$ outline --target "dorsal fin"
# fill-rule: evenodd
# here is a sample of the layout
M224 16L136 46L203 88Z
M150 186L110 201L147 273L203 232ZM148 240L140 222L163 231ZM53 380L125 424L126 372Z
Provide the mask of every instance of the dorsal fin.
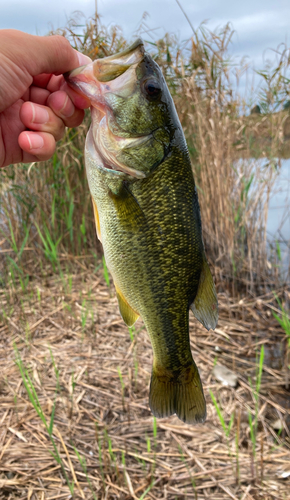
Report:
M133 326L139 316L139 314L133 310L118 287L115 285L118 300L119 308L122 317L124 321L127 325L129 327Z
M215 287L210 269L205 257L204 255L202 268L199 283L197 294L193 302L190 307L194 315L203 325L207 330L211 329L215 329L218 319L218 301Z

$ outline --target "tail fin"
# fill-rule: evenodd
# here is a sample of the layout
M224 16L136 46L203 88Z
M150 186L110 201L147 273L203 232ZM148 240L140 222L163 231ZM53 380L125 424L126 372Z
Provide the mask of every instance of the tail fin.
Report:
M206 418L206 405L201 382L197 367L193 361L192 365L182 370L176 375L168 370L159 369L153 368L151 379L149 401L149 405L154 416L159 417L166 417L176 413L181 420L189 424L203 423Z

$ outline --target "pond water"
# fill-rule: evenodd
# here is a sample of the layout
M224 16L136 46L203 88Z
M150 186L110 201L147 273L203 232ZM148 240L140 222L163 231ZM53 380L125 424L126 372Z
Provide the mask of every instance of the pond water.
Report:
M269 253L275 251L278 255L277 250L277 246L279 246L281 257L280 265L281 265L282 276L286 279L290 280L289 272L290 260L290 160L284 160L279 174L276 179L273 191L270 199L269 208L267 228L267 236L269 244Z

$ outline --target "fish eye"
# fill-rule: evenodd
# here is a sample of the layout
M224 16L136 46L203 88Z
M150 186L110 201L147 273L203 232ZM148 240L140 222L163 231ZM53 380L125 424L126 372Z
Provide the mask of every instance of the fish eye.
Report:
M159 82L153 79L149 79L145 81L142 86L144 92L150 100L156 100L160 97L161 93L161 88Z

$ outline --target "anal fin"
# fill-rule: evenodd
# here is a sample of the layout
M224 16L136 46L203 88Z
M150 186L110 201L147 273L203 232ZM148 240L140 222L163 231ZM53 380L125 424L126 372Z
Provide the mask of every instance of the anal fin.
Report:
M128 303L124 296L117 286L115 285L118 300L119 308L122 317L124 321L127 325L129 327L133 326L137 319L138 319L139 315L138 313L134 311Z
M218 301L215 287L210 269L205 257L204 256L203 263L199 283L197 294L193 302L190 307L194 315L203 325L207 330L211 329L215 329L218 319Z

